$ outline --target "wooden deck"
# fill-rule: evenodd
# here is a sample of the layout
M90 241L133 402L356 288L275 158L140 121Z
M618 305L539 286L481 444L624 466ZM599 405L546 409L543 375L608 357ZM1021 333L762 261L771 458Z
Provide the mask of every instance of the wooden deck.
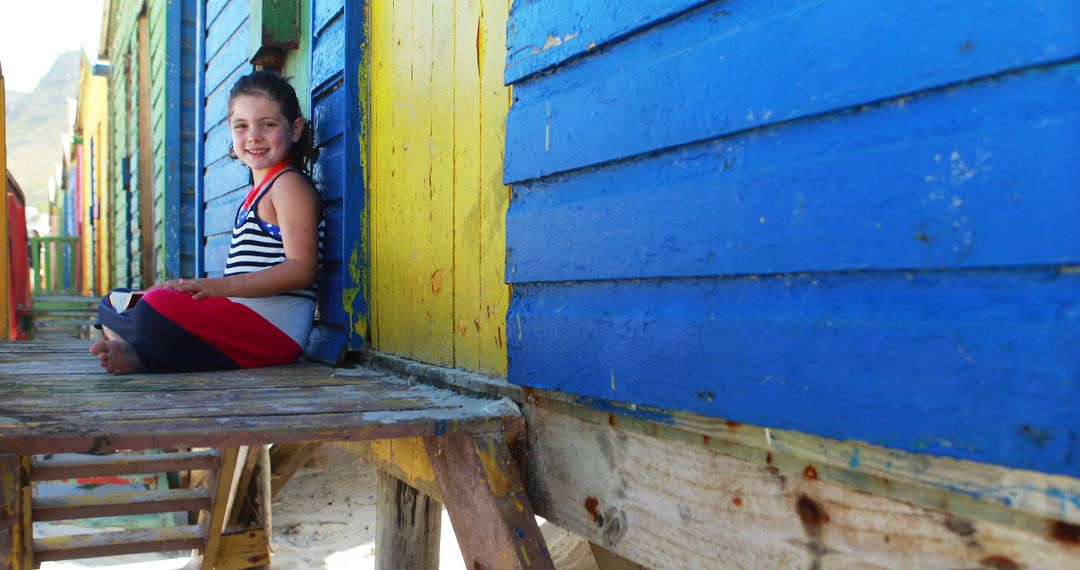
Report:
M0 570L25 570L35 562L150 551L187 545L196 548L198 566L206 570L240 551L225 543L240 479L250 479L248 446L423 437L465 554L479 566L499 568L553 568L506 441L524 435L524 418L512 401L479 398L411 381L387 371L364 367L336 368L307 363L271 368L205 373L112 376L103 372L85 341L0 343L0 532ZM55 505L31 496L31 481L40 479L50 467L43 458L32 461L30 456L62 452L107 453L112 451L216 447L214 467L208 470L208 490L139 498L111 497L106 504L86 504L70 497ZM36 540L32 535L32 520L100 516L104 513L200 509L200 522L179 539L161 528L145 536L121 533L87 540L65 538ZM268 477L265 487L261 503L268 504L273 485ZM404 552L417 546L391 538ZM109 465L128 462L127 454L120 454ZM95 467L92 456L77 467ZM249 568L244 564L217 567Z
M384 371L365 368L344 369L304 363L284 367L191 374L141 374L119 377L106 374L87 350L87 342L23 343L0 343L0 452L31 454L65 452L93 452L160 447L216 447L278 443L440 436L453 432L518 434L524 426L521 417L509 403L468 397L449 390L411 384Z

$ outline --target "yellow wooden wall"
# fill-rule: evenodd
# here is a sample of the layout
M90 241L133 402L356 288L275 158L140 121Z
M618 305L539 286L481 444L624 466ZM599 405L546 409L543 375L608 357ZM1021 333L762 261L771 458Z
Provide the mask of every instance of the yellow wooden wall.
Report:
M109 169L108 78L92 75L85 61L81 73L78 97L78 127L83 139L81 149L82 155L83 173L80 190L83 194L82 224L86 233L93 227L95 234L93 241L88 234L83 238L83 295L102 294L111 288L112 280L108 258L112 250L109 245L111 225L107 215L111 212L108 188L110 180L108 173ZM91 191L97 193L98 213L101 219L94 220L91 227L91 205L94 201ZM91 178L91 144L94 148L93 182Z
M3 236L4 247L0 247L0 339L6 339L9 333L10 293L11 284L9 250L7 235L8 221L6 179L7 181L6 126L5 118L6 110L5 85L3 75L2 66L0 66L0 232Z
M511 96L502 82L508 1L373 0L370 5L370 102L368 251L370 262L371 343L374 348L421 361L499 375L506 374L505 321L509 292L504 282L505 250L505 216L510 190L502 184L505 120Z

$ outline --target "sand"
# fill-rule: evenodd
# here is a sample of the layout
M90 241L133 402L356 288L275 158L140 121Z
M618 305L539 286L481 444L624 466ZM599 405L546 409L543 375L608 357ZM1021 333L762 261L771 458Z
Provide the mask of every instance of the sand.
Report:
M277 570L365 570L375 568L375 469L339 448L327 445L314 460L292 479L275 501L273 512L272 545L272 569ZM128 556L90 561L50 562L42 564L42 570L169 570L182 568L187 560L185 553L167 553ZM545 522L541 527L558 570L597 570L596 566L585 540ZM449 520L444 510L443 516L440 553L442 570L466 570ZM69 525L38 526L38 533L53 534L94 531Z

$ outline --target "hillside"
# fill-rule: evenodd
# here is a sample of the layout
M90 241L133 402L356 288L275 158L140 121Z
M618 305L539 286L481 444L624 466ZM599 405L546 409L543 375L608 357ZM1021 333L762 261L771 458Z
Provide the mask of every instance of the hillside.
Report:
M51 68L30 94L15 92L6 92L7 106L6 110L8 166L27 196L28 203L44 210L47 206L48 179L53 175L54 166L63 159L60 136L68 130L68 113L67 100L77 95L81 53L77 51L69 51L59 56Z

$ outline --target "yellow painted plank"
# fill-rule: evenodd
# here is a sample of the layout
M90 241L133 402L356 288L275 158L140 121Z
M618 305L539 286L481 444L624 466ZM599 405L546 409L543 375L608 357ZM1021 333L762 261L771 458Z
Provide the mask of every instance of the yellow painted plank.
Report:
M509 299L509 288L505 285L504 274L505 263L506 213L509 201L509 189L502 185L505 141L505 122L510 103L510 91L503 84L503 73L506 54L506 26L508 15L508 2L504 0L483 0L480 38L481 110L482 117L480 146L482 159L481 170L481 302L482 306L481 335L481 365L477 371L488 374L505 376L507 372L505 322Z
M6 186L7 172L6 131L6 103L4 81L1 68L0 70L0 229L4 234L4 242L7 243L8 214L7 209L7 190ZM10 327L9 321L12 310L10 306L10 290L11 284L9 252L10 247L0 247L0 338L8 339Z
M455 366L471 370L479 370L481 363L481 319L480 220L480 151L479 144L481 132L480 111L480 80L477 42L481 17L479 0L461 0L455 4L454 27L454 87L455 129L454 232L454 326Z
M502 184L504 124L510 95L502 83L502 62L505 56L506 3L472 0L450 3L427 0L375 0L371 5L371 104L370 233L372 344L376 349L431 363L499 374L506 371L505 324L508 290L502 281L505 261L505 217L509 191Z

